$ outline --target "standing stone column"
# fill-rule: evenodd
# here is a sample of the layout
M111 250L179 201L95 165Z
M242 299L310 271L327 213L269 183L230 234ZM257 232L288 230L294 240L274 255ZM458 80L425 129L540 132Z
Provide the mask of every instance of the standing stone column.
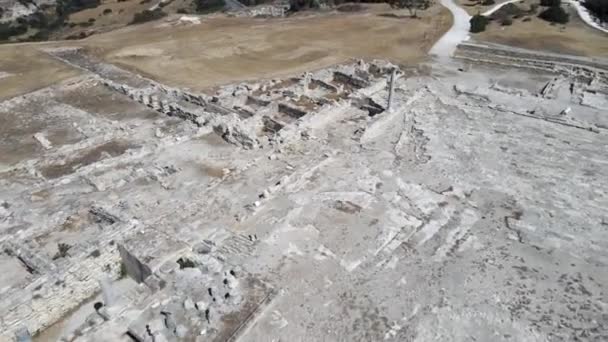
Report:
M106 307L108 307L112 306L115 302L115 298L113 290L110 279L105 275L99 280L100 287L102 292L102 296L103 302Z
M389 87L389 93L387 107L386 109L388 113L389 112L392 110L392 105L394 90L394 83L396 76L396 68L393 68L390 76Z

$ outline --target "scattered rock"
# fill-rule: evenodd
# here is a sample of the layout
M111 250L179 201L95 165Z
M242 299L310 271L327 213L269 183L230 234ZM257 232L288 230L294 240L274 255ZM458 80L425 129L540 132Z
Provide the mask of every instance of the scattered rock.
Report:
M195 303L189 298L187 298L184 302L184 307L186 310L190 310L195 309Z
M43 133L37 133L33 136L35 140L37 140L40 145L47 150L52 148L52 145L50 141L45 137Z

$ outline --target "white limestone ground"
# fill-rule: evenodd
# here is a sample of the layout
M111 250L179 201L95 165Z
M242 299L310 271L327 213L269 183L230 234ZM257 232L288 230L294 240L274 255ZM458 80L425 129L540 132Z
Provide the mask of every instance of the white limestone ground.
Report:
M0 175L0 218L1 270L23 265L19 278L2 283L0 331L9 337L21 324L33 331L46 328L99 291L98 276L121 277L121 258L129 275L145 282L123 292L116 288L116 303L90 315L82 326L55 334L71 341L131 341L124 333L160 340L319 341L539 341L602 340L607 338L608 230L608 118L605 113L606 73L598 69L536 60L533 71L487 65L478 60L444 68L436 64L401 71L391 112L383 111L388 95L385 79L393 65L360 63L325 69L290 79L227 86L212 94L192 94L161 86L75 54L60 54L63 59L92 71L91 75L1 103L0 114L15 117L13 126L0 128L2 142L22 148L6 149L2 162L12 167ZM525 65L526 60L502 55L494 61ZM50 143L48 151L32 137L41 131ZM62 254L60 242L70 247ZM468 59L479 58L470 50Z

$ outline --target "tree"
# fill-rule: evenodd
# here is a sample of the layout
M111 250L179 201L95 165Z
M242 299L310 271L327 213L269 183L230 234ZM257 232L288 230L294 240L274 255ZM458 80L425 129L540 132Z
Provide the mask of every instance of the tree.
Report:
M425 10L431 6L431 0L388 0L388 3L392 6L390 7L401 9L406 8L409 12L411 17L416 18L418 10Z
M480 14L475 14L470 20L470 32L474 33L483 32L485 29L489 21L488 18Z
M556 7L550 7L545 10L539 14L539 18L551 22L555 23L564 24L569 21L569 14L560 6Z
M197 13L201 13L203 14L217 12L222 10L225 6L225 4L224 0L196 0L194 1L195 5L195 9Z
M608 0L585 0L582 5L586 8L596 17L602 22L608 22Z

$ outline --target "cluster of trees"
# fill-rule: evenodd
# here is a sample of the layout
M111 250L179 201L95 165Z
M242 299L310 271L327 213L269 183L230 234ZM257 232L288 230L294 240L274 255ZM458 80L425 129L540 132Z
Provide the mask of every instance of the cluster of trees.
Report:
M332 0L329 4L338 5L348 2L357 3L388 3L392 8L408 9L412 17L417 17L417 10L424 10L430 7L432 3L432 0ZM290 11L297 11L306 9L319 8L321 3L321 0L290 0ZM256 0L259 1L268 1L266 0Z
M201 13L202 14L216 12L221 10L225 7L225 3L224 0L195 0L195 9L197 13Z
M294 12L302 10L318 8L320 7L320 2L317 0L290 0L290 11L294 11Z
M522 17L523 15L531 13L536 13L536 9L530 9L530 11L527 11L512 3L503 6L491 15L491 20L497 20L501 25L506 26L513 24L513 19L517 19Z
M592 14L602 22L608 22L608 0L584 0L583 4Z
M12 23L0 23L0 41L3 40L7 40L12 37L21 35L27 32L28 29L27 26L21 25L15 25Z
M432 4L432 0L386 0L393 8L408 9L410 16L416 18L418 10L425 10L429 8Z
M566 24L569 20L569 15L561 6L561 0L541 0L540 3L541 6L548 7L540 13L538 17L542 19L554 23Z
M86 9L90 8L94 8L100 5L101 1L99 0L58 0L56 9L57 15L65 20L70 14Z

